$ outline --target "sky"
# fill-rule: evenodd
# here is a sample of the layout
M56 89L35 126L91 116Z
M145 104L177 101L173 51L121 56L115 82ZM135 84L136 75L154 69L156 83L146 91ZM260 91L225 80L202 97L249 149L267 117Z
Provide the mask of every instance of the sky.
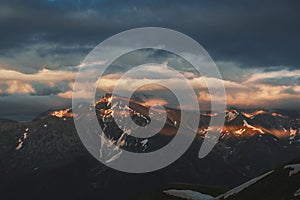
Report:
M109 37L125 30L141 27L163 27L179 31L193 38L205 48L217 65L223 78L227 94L228 106L273 109L299 109L300 91L300 11L300 1L228 1L224 2L212 1L176 1L148 0L142 1L134 0L130 1L82 0L0 0L0 111L0 118L6 118L20 120L29 120L49 109L64 108L70 106L73 83L78 67L88 53L98 44ZM160 63L167 62L176 65L183 64L179 60L170 55L145 50L137 52L122 60L117 61L113 67L118 67L133 65L137 59L151 60ZM199 100L205 101L210 97L205 90L198 90ZM201 81L192 76L191 82L201 88ZM118 77L115 70L109 79Z

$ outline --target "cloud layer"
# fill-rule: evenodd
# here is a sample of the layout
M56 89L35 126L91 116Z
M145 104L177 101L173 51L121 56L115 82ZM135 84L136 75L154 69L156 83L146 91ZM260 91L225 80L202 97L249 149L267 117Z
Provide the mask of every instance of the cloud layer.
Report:
M258 71L247 76L243 81L222 80L224 87L225 85L227 102L228 106L232 106L248 108L255 108L259 107L268 108L291 108L296 109L300 98L300 88L299 84L285 84L285 80L281 84L277 84L282 80L290 79L295 80L299 80L300 76L300 70L289 71L287 70L280 70L282 71L268 72ZM41 70L33 74L27 74L6 69L2 69L0 75L1 79L0 86L1 98L9 99L9 96L14 97L34 96L38 97L45 96L50 96L56 99L66 99L62 102L70 102L72 95L72 91L76 72L71 71L53 70ZM180 81L182 81L180 76L169 76L164 70L167 72L167 66L160 68L163 66L149 65L138 73L124 78L121 73L114 73L103 76L98 86L99 91L112 92L118 82L120 90L129 91L133 88L137 88L141 84L145 86L139 88L137 92L151 92L153 96L166 89L158 85L163 82L167 82L171 85L175 85L179 91L181 87ZM178 71L185 77L188 84L192 86L198 95L199 102L206 108L210 101L211 97L207 89L207 83L213 86L216 79L211 77L201 77L189 72ZM81 92L83 99L87 94L86 85ZM158 70L161 76L155 76ZM23 101L21 97L20 103Z
M210 1L173 1L149 0L143 1L133 0L129 1L87 0L83 1L63 0L30 0L25 3L21 0L1 0L0 5L0 74L0 109L2 110L0 118L30 113L39 113L50 108L69 106L73 83L78 67L88 53L98 44L107 38L122 31L136 27L153 26L169 28L185 33L200 43L208 52L216 62L223 77L229 105L248 107L296 108L299 101L300 65L300 19L300 2L295 0L279 1L226 1L226 3ZM104 89L111 89L121 73L140 62L151 63L162 63L166 61L172 66L183 73L188 78L191 85L197 90L198 98L203 102L209 101L209 95L206 90L204 81L191 70L189 66L184 60L164 52L144 50L126 56L114 62L111 69L104 79ZM141 77L133 77L122 82L123 86L134 85ZM148 90L158 91L157 86L148 86ZM176 84L176 77L168 80ZM205 80L213 82L213 78ZM18 112L13 109L18 108Z

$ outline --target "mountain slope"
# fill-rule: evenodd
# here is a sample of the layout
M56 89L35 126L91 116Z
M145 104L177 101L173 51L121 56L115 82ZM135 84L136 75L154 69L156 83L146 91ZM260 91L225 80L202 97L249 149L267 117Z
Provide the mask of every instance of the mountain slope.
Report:
M91 156L83 146L76 132L73 119L73 114L71 109L47 112L31 122L0 121L0 178L1 192L10 197L20 198L24 195L29 198L38 199L67 197L74 189L74 197L88 196L92 198L101 195L108 196L112 199L126 198L131 199L137 199L141 194L171 182L187 182L195 184L210 185L232 188L300 155L299 130L299 121L294 117L285 117L263 112L264 118L277 118L271 123L277 123L274 127L267 123L258 124L255 120L260 114L253 118L238 110L227 110L226 123L218 143L210 154L203 159L199 159L197 155L207 129L211 117L218 117L218 114L201 114L201 119L199 123L199 132L191 147L175 162L169 166L156 172L144 174L129 174L109 169ZM124 113L128 113L138 125L144 126L152 120L161 120L161 117L151 119L148 112L150 108L132 100L129 106L117 101L112 103L109 96L96 102L96 111L100 125L105 128L105 134L109 136L112 142L117 143L121 136L124 141L119 149L142 153L153 151L160 148L172 140L180 124L180 110L167 108L167 120L163 130L153 137L137 139L124 133L115 123L114 116L118 116L121 121ZM283 138L266 131L271 130L275 129L286 133ZM112 106L117 107L116 111L112 113ZM182 124L188 130L190 124ZM136 188L140 194L131 189ZM158 108L155 112L162 112ZM14 191L23 191L18 194Z
M217 195L218 191L213 189L213 187L195 186L187 185L181 186L177 184L170 187L163 188L156 192L156 194L144 199L159 199L170 200L174 199L205 200L254 200L252 199L261 200L300 200L300 162L294 162L263 174L260 176L250 180L241 185L230 190L222 194Z

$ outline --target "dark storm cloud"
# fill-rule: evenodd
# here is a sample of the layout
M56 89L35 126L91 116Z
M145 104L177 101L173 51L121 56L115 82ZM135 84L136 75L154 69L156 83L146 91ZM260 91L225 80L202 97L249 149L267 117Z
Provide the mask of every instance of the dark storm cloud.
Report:
M60 93L63 93L69 90L70 90L70 88L67 83L62 83L56 84L56 85L52 87L48 85L42 83L34 82L30 84L34 90L34 92L28 93L28 95L33 96L45 96L56 95ZM4 88L2 93L1 91L0 93L0 97L3 96L8 96L13 94L10 94L5 91L4 90L8 88L7 86L5 87L1 86ZM59 85L63 85L63 87L59 87Z
M281 91L281 93L285 94L290 94L295 95L299 94L295 91L295 89L291 87L288 88Z
M146 26L160 26L180 31L194 38L205 47L215 60L237 62L242 67L288 66L292 70L300 67L300 57L298 56L300 40L300 5L299 1L227 1L223 3L217 3L213 1L137 1L94 1L90 0L82 1L56 1L30 0L25 2L20 0L10 1L6 0L0 2L0 22L1 30L0 53L10 56L19 51L23 51L29 46L35 44L57 44L58 46L52 50L53 52L46 51L41 47L38 51L41 57L48 53L65 55L72 51L76 57L76 63L83 59L92 47L113 34L132 28ZM66 65L65 60L60 58L61 65ZM86 48L78 48L82 45L91 46Z
M36 93L32 94L38 96L43 96L56 95L60 93L66 92L67 91L71 89L68 82L64 81L62 81L57 83L53 86L52 87L46 84L41 83L37 82L34 82L31 84Z
M192 65L187 61L183 58L173 53L163 50L153 49L149 48L145 49L139 49L128 53L121 56L113 62L109 68L107 69L106 73L110 73L125 72L136 66L141 65L148 63L159 63L161 64L166 63L170 66L177 70L182 71L184 71L195 72L195 71Z
M287 86L296 86L300 85L300 73L298 77L293 76L295 77L288 76L290 77L283 77L285 76L281 77L273 78L268 78L260 80L259 83L261 83L271 85L276 85L280 86L278 85Z

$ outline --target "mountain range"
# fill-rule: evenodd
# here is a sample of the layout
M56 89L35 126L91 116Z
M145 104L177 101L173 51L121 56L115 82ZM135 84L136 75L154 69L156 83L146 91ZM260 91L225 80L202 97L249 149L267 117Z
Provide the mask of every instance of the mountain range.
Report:
M0 120L0 183L2 195L8 199L26 197L33 199L67 199L71 198L76 199L106 197L103 199L138 199L149 192L169 183L176 182L214 186L222 188L227 191L270 171L300 157L300 115L284 112L261 110L254 110L250 112L242 109L231 108L225 111L225 123L221 130L221 136L218 142L209 155L202 159L198 158L199 149L208 130L208 126L212 117L219 117L220 113L207 112L201 114L197 135L193 143L183 156L169 166L154 172L143 174L129 174L111 169L100 163L88 153L77 135L73 119L74 115L71 108L61 110L45 112L31 122L18 122L6 120ZM117 125L114 119L116 115L121 121L124 113L130 115L136 124L144 126L154 120L161 120L160 117L154 119L149 116L149 107L137 101L129 100L129 105L123 103L128 100L118 96L112 101L112 96L108 95L95 102L95 109L100 124L111 141L119 146L121 151L148 152L156 150L169 143L173 138L180 125L188 129L190 124L180 124L180 109L166 108L167 118L163 128L157 135L147 138L135 138L123 132ZM111 152L111 162L113 156L120 152ZM154 112L162 112L158 107Z

